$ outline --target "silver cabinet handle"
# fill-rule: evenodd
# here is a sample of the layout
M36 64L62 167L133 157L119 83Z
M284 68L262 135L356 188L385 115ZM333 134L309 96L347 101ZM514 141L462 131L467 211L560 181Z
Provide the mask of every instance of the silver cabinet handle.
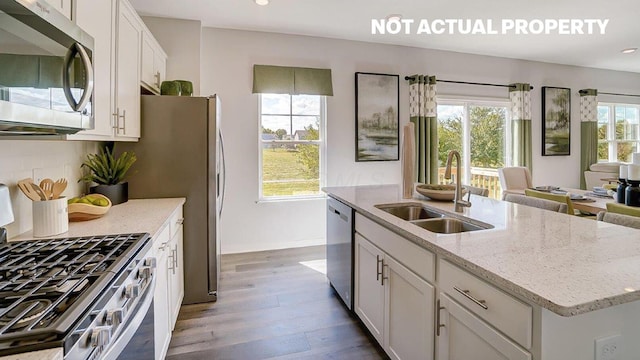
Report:
M118 106L115 113L112 113L113 119L114 117L114 121L112 127L112 128L116 130L116 134L118 130L119 120L119 116L120 110Z
M123 120L122 125L122 127L118 127L118 131L121 130L123 135L126 135L126 109L123 109L122 111L122 115L117 116ZM118 124L119 126L119 122L118 120Z
M155 84L157 88L160 88L161 84L161 78L160 80L161 75L159 71L158 70L154 76L156 78L156 82Z
M165 242L163 243L162 243L158 249L162 251L164 251L164 250L166 247L168 243L169 242Z
M456 286L454 286L454 290L461 294L482 308L488 311L488 307L485 300L481 300L476 298L471 295L469 290L463 290L459 288Z
M384 274L384 269L387 268L388 268L388 264L384 264L384 262L383 261L381 276L382 274L381 281L381 285L384 286L384 281L389 279L387 278L389 277L385 277ZM388 274L388 271L387 272Z
M440 336L440 329L446 325L442 324L441 323L441 310L443 310L446 308L440 305L440 299L438 299L437 302L436 324L437 326L436 331L436 335L439 336Z
M376 265L376 281L380 281L380 276L382 275L382 271L383 259L378 255L376 255L377 262Z

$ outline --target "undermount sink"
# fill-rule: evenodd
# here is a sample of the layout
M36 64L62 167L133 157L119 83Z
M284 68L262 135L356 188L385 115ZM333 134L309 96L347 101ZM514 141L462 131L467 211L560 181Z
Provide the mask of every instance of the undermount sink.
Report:
M424 208L421 204L417 203L406 203L404 204L388 204L376 205L375 207L388 213L407 221L419 220L423 219L442 218L444 214Z
M492 229L492 225L472 220L464 220L446 216L448 214L431 209L425 207L419 203L400 203L398 204L380 204L374 206L377 208L429 231L437 233L449 234L474 231Z
M493 227L487 224L485 225L481 225L452 218L439 218L441 219L436 219L413 221L411 223L432 232L448 234L465 232L489 229Z

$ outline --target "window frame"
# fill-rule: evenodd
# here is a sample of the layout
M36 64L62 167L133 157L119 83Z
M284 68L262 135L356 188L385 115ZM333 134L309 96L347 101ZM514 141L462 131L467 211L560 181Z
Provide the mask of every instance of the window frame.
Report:
M606 143L608 146L608 159L597 159L598 163L617 162L621 162L618 157L618 143L636 143L636 149L640 151L640 104L628 103L622 103L606 101L599 101L596 108L603 107L608 107L607 139L603 140L597 138L597 144ZM638 119L639 123L636 135L636 139L630 140L620 140L616 139L616 125L615 110L617 106L626 107L633 107L637 109L639 115ZM598 129L600 125L599 119L597 119Z
M326 96L322 95L306 95L309 96L318 96L320 100L320 108L318 132L319 140L262 140L262 116L289 116L290 120L290 125L289 132L292 128L293 118L298 116L307 117L316 115L293 115L293 97L297 94L276 94L279 95L287 95L290 97L288 114L274 114L262 113L262 107L263 95L271 95L259 93L258 100L258 137L258 198L257 203L268 202L289 201L308 200L323 199L327 196L320 189L326 185L326 116ZM263 144L317 144L319 148L319 179L318 194L291 195L275 196L264 196L263 191ZM294 134L290 134L292 138Z
M510 150L512 142L511 129L511 104L509 98L478 97L470 96L449 96L445 95L437 97L437 106L441 105L456 106L463 106L463 122L462 126L463 130L462 145L463 147L461 155L462 159L462 166L464 173L462 179L462 183L470 183L471 175L470 156L464 156L464 154L470 154L470 145L471 127L469 123L469 108L472 106L485 106L506 107L504 152L505 156L505 166L512 164L512 154Z

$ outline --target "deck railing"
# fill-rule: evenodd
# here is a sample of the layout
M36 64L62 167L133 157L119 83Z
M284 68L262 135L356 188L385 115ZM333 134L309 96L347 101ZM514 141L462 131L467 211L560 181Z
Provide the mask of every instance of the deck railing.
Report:
M471 167L471 180L469 185L477 187L484 188L489 190L489 197L497 199L501 198L502 189L501 188L497 169ZM438 173L438 184L445 184L450 182L444 178L445 167L440 167ZM452 169L452 174L456 175L456 169Z

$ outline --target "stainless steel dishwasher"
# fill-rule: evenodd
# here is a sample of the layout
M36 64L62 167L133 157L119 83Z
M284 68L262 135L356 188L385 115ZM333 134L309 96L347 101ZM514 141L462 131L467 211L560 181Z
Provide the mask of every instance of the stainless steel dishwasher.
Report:
M353 284L353 210L348 206L331 197L327 197L327 244L326 248L327 256L327 277L330 283L350 311L353 307L353 300L352 296Z

